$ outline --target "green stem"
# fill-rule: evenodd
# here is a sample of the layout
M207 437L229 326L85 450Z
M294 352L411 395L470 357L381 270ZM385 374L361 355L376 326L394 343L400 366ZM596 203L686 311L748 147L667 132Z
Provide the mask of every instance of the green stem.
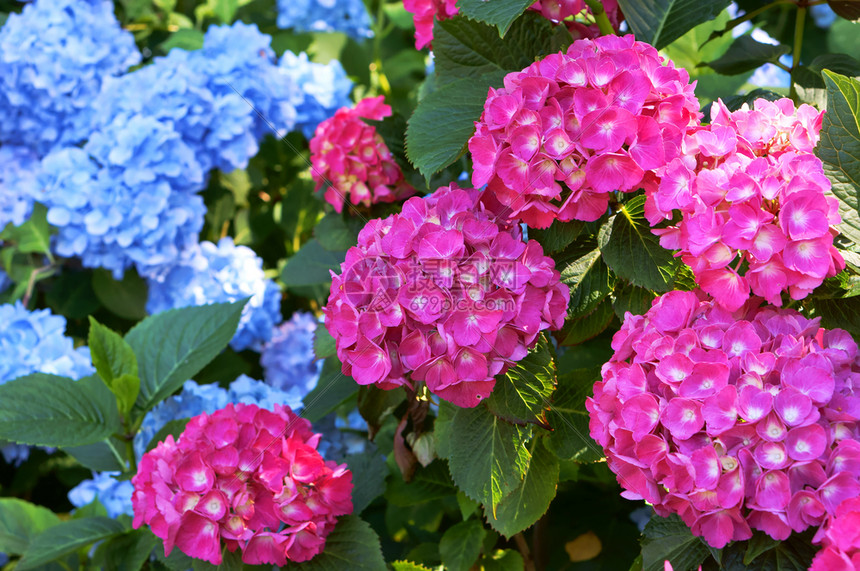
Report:
M790 98L798 104L795 83L795 73L800 65L800 59L803 40L803 35L807 9L806 5L800 5L797 10L794 36L793 57L792 65L790 71Z
M135 474L137 473L137 465L135 453L134 448L133 438L126 438L126 452L129 459L129 464L131 472Z
M725 27L721 30L720 35L727 32L741 24L754 18L764 12L779 5L786 4L796 4L796 0L775 0L774 2L760 7L734 19L727 22Z
M602 4L599 0L585 0L585 1L595 20L602 35L614 35L616 32L609 19Z
M385 0L379 0L375 22L373 24L374 39L373 42L373 61L370 66L371 74L371 86L375 94L381 90L385 95L390 95L391 91L390 85L382 69L381 46L382 41L386 34L390 31L389 27L385 25Z

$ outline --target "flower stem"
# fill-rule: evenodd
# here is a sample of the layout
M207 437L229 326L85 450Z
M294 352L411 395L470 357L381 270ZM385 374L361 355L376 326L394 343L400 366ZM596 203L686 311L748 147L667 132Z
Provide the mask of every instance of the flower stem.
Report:
M605 10L600 0L585 0L585 1L595 20L602 35L614 35L616 32L614 28L609 20Z
M790 98L798 104L795 83L795 73L800 65L801 47L802 49L804 26L807 12L807 8L806 4L800 4L797 11L794 35L793 58L790 74Z

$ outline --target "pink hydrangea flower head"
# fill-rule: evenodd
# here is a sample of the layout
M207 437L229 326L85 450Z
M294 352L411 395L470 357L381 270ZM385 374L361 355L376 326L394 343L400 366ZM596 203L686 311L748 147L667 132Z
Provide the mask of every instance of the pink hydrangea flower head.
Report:
M164 540L165 556L175 547L190 556L218 565L222 562L222 544L232 552L241 548L244 563L284 566L287 561L307 561L322 551L327 536L335 526L336 517L352 512L352 475L345 465L323 460L316 448L321 436L312 432L310 423L294 414L289 407L278 405L271 411L248 404L230 405L210 415L205 413L191 419L177 442L170 436L142 457L133 484L134 528L148 524L155 535Z
M453 186L440 188L430 196L409 198L400 214L370 221L359 234L358 245L348 251L339 276L333 273L329 301L324 309L326 327L335 339L343 370L360 384L374 384L386 390L423 381L432 393L459 406L474 407L493 390L496 375L504 372L534 346L542 330L561 328L569 300L569 288L560 283L560 275L537 241L523 241L520 227L498 217L502 207L488 194Z
M820 330L817 319L807 319L795 311L761 305L761 298L753 298L731 313L701 292L672 291L656 299L644 316L627 315L612 341L613 357L602 367L602 380L595 384L593 397L586 399L592 437L604 448L608 463L629 499L646 499L662 517L675 512L697 534L715 548L750 537L756 528L779 540L825 521L845 498L860 495L860 388L860 364L857 345L844 330Z
M442 21L456 16L459 12L455 0L404 0L404 8L413 15L413 20L415 28L415 47L419 50L432 43L434 20ZM576 21L574 17L591 12L583 0L538 0L528 9L537 12L554 23L566 25L575 37L595 37L599 35L599 30L596 24L589 25ZM604 0L603 5L611 23L617 30L623 18L617 0Z
M508 216L538 228L546 228L555 220L596 220L607 211L611 191L633 191L656 184L655 172L679 156L684 132L699 120L698 104L687 72L662 59L654 48L629 36L608 36L574 42L566 53L552 54L524 70L506 75L503 88L491 89L469 145L474 167L472 182L477 187L486 185L508 209Z
M683 139L683 153L659 171L660 183L647 189L646 215L654 225L680 211L681 219L676 225L655 230L665 248L679 250L683 260L691 267L699 286L730 311L740 308L752 294L764 298L774 305L782 305L782 293L787 291L793 299L802 299L827 278L844 269L844 261L832 242L841 219L836 198L830 194L830 182L823 172L822 162L812 151L819 138L822 113L805 104L796 109L789 98L773 102L762 99L731 113L720 100L712 106L712 124L690 128Z
M311 173L317 189L325 188L324 198L340 213L347 199L351 204L369 206L373 204L395 202L415 194L415 190L405 179L392 154L374 127L361 119L381 120L392 115L391 108L383 102L384 96L363 99L353 108L341 108L330 118L320 123L310 143L312 169Z
M836 510L835 514L828 515L827 520L815 536L814 542L822 544L822 549L818 552L813 560L810 571L854 571L860 568L860 497L852 497L843 501Z

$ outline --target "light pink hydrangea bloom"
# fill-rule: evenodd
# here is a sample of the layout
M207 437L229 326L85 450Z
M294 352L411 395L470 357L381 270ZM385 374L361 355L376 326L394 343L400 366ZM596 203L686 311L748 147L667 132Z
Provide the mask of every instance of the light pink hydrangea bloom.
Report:
M454 17L460 12L454 0L403 0L404 8L413 15L415 30L415 43L416 49L421 49L432 42L434 19L440 21ZM595 24L588 25L575 21L573 17L590 11L583 0L538 0L528 9L538 12L553 23L564 23L575 37L589 38L599 36L599 30ZM618 29L623 16L616 0L603 0L603 6L612 25Z
M837 507L835 514L827 516L827 520L815 536L813 543L822 543L822 549L818 552L813 560L810 571L857 571L860 567L860 497L853 497L845 500Z
M607 211L611 191L629 191L656 186L655 170L664 167L679 155L684 132L699 120L699 105L686 71L664 61L653 47L628 37L609 36L574 42L566 53L552 54L522 71L506 75L503 88L491 89L475 132L468 144L474 167L472 182L477 187L486 185L509 210L509 216L537 228L546 228L555 220L596 220Z
M337 516L352 513L352 475L345 465L323 460L316 448L321 436L312 432L310 423L294 414L289 407L276 405L273 412L249 404L230 405L210 415L204 413L190 420L177 442L170 435L154 449L143 455L133 482L134 529L146 523L164 542L165 556L176 546L185 554L217 565L222 562L222 541L231 552L241 548L243 563L284 565L289 561L307 561L323 550L326 538L335 526Z
M383 102L384 96L363 99L353 108L341 108L330 118L320 123L310 143L312 169L311 173L317 189L325 188L324 199L341 213L346 199L353 205L369 206L373 204L395 202L415 194L415 189L405 181L403 174L390 151L374 127L364 122L362 118L379 121L392 115L391 107Z
M424 381L429 390L443 399L463 407L474 407L493 390L496 376L521 359L536 342L540 331L562 327L569 300L569 288L559 281L560 275L537 241L523 242L520 226L497 219L499 205L475 189L461 189L453 186L441 188L428 197L408 199L401 214L370 221L358 235L358 245L348 251L339 276L333 273L330 298L324 310L326 327L334 338L344 374L351 375L360 385L375 384L385 390Z
M806 319L794 310L760 307L761 298L753 298L733 314L695 292L673 291L659 297L644 317L627 314L611 345L616 352L602 370L602 380L595 384L593 398L587 398L591 436L604 447L608 463L629 499L645 499L662 517L674 513L712 546L720 549L730 541L750 539L752 527L780 540L824 521L844 499L860 494L860 445L857 441L860 415L860 362L857 344L846 331L819 329L817 319Z
M836 198L830 194L830 180L824 175L822 162L812 151L818 140L822 114L809 105L801 105L796 111L790 98L774 102L758 99L753 107L731 112L719 101L712 106L712 124L691 129L684 138L683 153L660 172L659 187L647 189L646 215L652 224L671 218L674 211L680 210L682 217L679 224L654 231L665 248L679 251L685 263L691 267L700 286L728 310L738 309L753 294L764 298L774 305L782 305L781 293L787 290L793 299L804 298L827 277L833 276L844 268L844 261L832 242L841 219Z

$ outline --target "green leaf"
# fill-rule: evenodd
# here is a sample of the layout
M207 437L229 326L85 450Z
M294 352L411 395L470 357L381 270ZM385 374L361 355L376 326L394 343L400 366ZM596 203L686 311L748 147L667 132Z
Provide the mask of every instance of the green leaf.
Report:
M678 263L671 251L660 246L658 238L651 233L650 226L644 216L645 196L639 195L626 202L616 214L599 231L599 244L604 261L615 274L635 285L659 292L664 292L671 289Z
M446 462L440 460L436 460L426 467L418 467L415 472L410 482L405 482L399 470L395 470L385 493L385 498L393 505L400 507L407 507L447 497L456 495L457 491L449 474Z
M15 498L0 498L0 552L10 555L20 555L24 553L32 539L41 532L60 523L60 519L51 511L46 508Z
M572 38L563 26L554 27L547 19L535 13L528 13L514 22L504 39L500 39L497 28L463 17L458 17L436 22L434 29L433 47L437 82L441 85L465 79L480 80L484 89L483 98L487 95L488 79L492 79L501 84L501 80L506 73L522 70L538 58L562 49L571 43ZM485 4L496 4L496 0Z
M0 439L34 445L63 447L91 444L102 440L121 429L115 397L101 379L93 375L77 381L68 378L39 373L35 373L0 385Z
M150 316L138 324L126 335L125 340L133 349L138 359L141 384L137 404L141 410L146 411L175 392L185 381L191 378L224 349L235 334L246 299L231 303L222 303L176 309Z
M610 294L614 286L614 276L611 276L594 239L590 238L583 240L578 240L563 252L557 256L556 267L561 272L561 281L570 287L570 300L568 310L568 318L581 317L590 313Z
M473 20L479 21L497 27L500 36L504 36L512 24L531 4L528 0L494 0L490 2L483 0L458 0L457 5L461 14Z
M547 510L556 493L556 488L559 477L559 463L557 457L544 446L544 438L534 438L530 445L531 457L528 469L522 482L513 492L502 500L497 507L495 516L488 511L486 515L491 527L508 538L532 526Z
M396 407L406 399L405 391L399 387L392 390L384 390L372 385L367 385L359 387L358 402L358 408L361 415L368 424L370 438L373 438L387 417L391 415Z
M748 35L744 35L737 38L721 57L706 64L719 73L726 75L734 75L744 73L755 69L767 63L777 63L782 55L788 54L791 50L788 46L767 44L759 42Z
M747 541L747 548L743 557L743 564L748 565L761 555L779 545L780 541L774 539L761 531L755 530L751 539Z
M335 356L325 359L319 379L314 389L304 397L303 402L304 406L302 416L312 422L316 422L326 415L333 411L342 403L358 393L359 385L349 376L342 373L342 366L338 358Z
M161 541L147 527L110 538L99 545L93 558L93 563L98 565L98 567L107 571L137 571L141 569L146 561L148 561L153 550L161 546Z
M221 20L222 23L227 24L231 23L234 17L235 13L239 6L239 0L214 0L212 3L213 12L217 18Z
M116 281L110 272L99 268L93 273L92 286L98 300L109 310L117 316L134 321L138 321L145 318L147 314L145 307L148 295L148 289L145 281L132 270L126 270L122 280Z
M739 109L745 104L752 106L757 99L765 99L769 101L776 101L784 97L770 90L758 88L742 95L732 95L722 98L723 102L730 111L735 111ZM707 117L710 117L708 109Z
M231 553L225 546L222 550L222 563L217 565L198 559L193 559L192 568L193 571L239 571L243 569L242 555L241 550L237 550Z
M665 518L654 515L646 526L641 540L643 563L643 571L664 571L664 561L668 560L673 566L676 571L694 571L709 555L709 551L705 544L692 534L690 530L676 514Z
M699 24L713 19L729 6L732 0L619 0L619 5L630 28L638 40L650 43L660 50Z
M190 51L199 49L203 47L204 39L204 34L199 30L188 28L183 28L174 32L163 42L159 46L161 51L167 53L174 48L179 48Z
M507 421L519 424L525 423L546 424L546 411L549 406L549 398L555 387L555 365L546 340L542 336L540 342L520 361L506 373L497 377L495 388L486 401L486 405L491 413Z
M317 359L323 359L335 356L336 354L336 344L335 340L324 325L319 324L314 332L314 339L313 341L314 353Z
M842 222L839 228L842 233L856 244L860 244L860 83L856 80L826 70L822 72L827 92L827 111L824 115L820 141L815 151L824 163L825 173L831 181L833 194L838 198Z
M612 321L615 316L612 304L609 299L603 299L593 311L583 316L567 319L561 332L561 345L566 346L578 345L595 337L604 331Z
M346 223L342 214L334 212L330 212L321 219L314 228L314 236L325 249L334 252L338 252L345 251L357 244L357 235Z
M523 558L519 552L509 549L502 550L500 549L492 553L490 556L484 555L481 560L481 567L482 571L520 571L525 568Z
M125 443L114 436L111 436L101 441L91 444L80 446L64 447L63 451L75 458L82 465L94 471L125 471L127 467L127 461L125 449Z
M109 386L115 378L125 375L138 376L138 364L133 350L121 336L107 327L97 322L93 317L89 315L90 328L88 338L88 344L91 352L93 364L98 374Z
M147 446L145 451L147 452L155 448L159 443L164 441L168 435L172 435L176 441L184 430L190 418L181 418L171 420L164 424L151 439Z
M812 544L813 530L809 530L803 533L794 533L786 541L774 542L766 536L761 539L760 545L755 546L757 532L751 540L743 542L735 542L723 549L722 557L720 563L720 569L727 571L807 571L818 548ZM768 549L761 549L769 543L773 543ZM755 551L759 551L758 555L752 556Z
M844 329L856 338L860 336L860 297L852 297L841 299L832 299L816 298L814 301L815 312L821 317L821 326L828 329L837 328Z
M339 273L341 264L345 258L345 251L329 251L316 239L311 239L304 244L295 255L288 260L281 273L281 278L286 287L303 287L327 284L331 282L330 270Z
M352 473L353 493L352 501L354 514L358 515L377 497L383 494L386 488L385 481L389 473L387 465L381 455L368 452L346 456L345 461Z
M309 561L300 564L290 563L281 569L290 571L386 571L387 567L383 558L379 538L368 524L353 514L339 518L335 528L327 538L324 551Z
M0 241L13 243L19 252L37 254L50 254L50 237L53 231L47 220L47 208L39 203L35 203L30 218L20 226L16 227L10 223L0 233Z
M827 0L827 3L832 10L839 16L845 19L853 22L860 19L860 3L856 0Z
M64 522L49 528L32 539L16 569L22 571L29 569L35 569L90 544L115 536L127 530L119 521L103 517L93 517Z
M430 569L422 565L417 564L411 561L396 561L391 564L394 571L431 571Z
M486 82L469 79L462 79L443 86L429 94L422 100L409 120L406 135L407 155L422 175L428 178L451 164L464 152L466 144L474 131L474 124L481 115L489 87ZM498 85L498 80L494 79L492 83Z
M442 561L448 571L468 571L480 554L482 541L487 533L480 521L469 520L457 524L447 529L440 541L439 548Z
M449 467L452 477L458 488L474 500L483 504L492 512L503 498L508 495L520 484L529 464L529 453L525 445L530 435L531 429L510 424L494 416L483 405L473 408L459 408L451 421L448 445L450 449Z
M655 296L652 292L646 289L629 284L625 284L615 289L614 294L613 308L619 319L623 320L625 313L629 312L635 315L642 315L650 309Z
M594 381L599 380L599 371L592 369L576 369L559 377L557 389L553 396L553 402L547 419L554 432L548 437L547 446L560 458L584 463L597 461L604 457L602 449L589 435L589 416L585 406L585 398L592 394Z
M575 240L581 233L585 226L584 222L576 220L569 222L561 222L555 221L548 229L528 229L529 238L537 240L543 247L545 256L563 250Z

